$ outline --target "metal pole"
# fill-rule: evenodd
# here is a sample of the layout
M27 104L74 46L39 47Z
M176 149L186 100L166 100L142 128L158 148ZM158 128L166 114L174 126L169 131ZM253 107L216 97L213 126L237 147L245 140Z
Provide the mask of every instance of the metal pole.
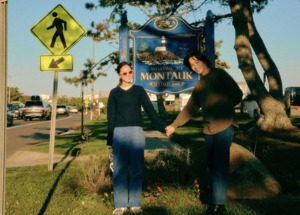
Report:
M55 146L55 140L56 122L56 113L57 99L57 95L58 77L58 71L55 71L54 74L53 94L52 100L52 104L51 123L50 137L49 152L49 161L48 170L51 171L53 170L54 150Z
M8 88L8 103L10 103L11 99L10 101L11 92L10 94L11 90L11 77L8 75L9 80L8 85L9 83Z
M213 14L211 10L210 10L208 11L207 11L205 27L205 53L209 60L210 60L211 66L211 67L215 67L215 46L214 41L215 43L214 29Z
M121 25L119 29L119 43L120 57L119 62L125 61L129 62L130 61L129 50L129 28L127 25L128 20L127 17L127 12L124 12L121 16Z
M7 118L6 114L7 104L7 50L7 1L0 0L0 5L0 86L2 89L0 92L0 101L4 103L0 103L0 214L3 215L5 214L5 192L6 164L5 166L6 157L7 131L6 133Z
M82 101L81 105L82 103L81 114L81 138L83 138L84 134L83 136L84 117L84 87L83 76L83 72L82 70L80 74L81 78L81 103Z
M91 89L91 103L90 118L91 122L93 119L94 103L94 81L92 78ZM94 65L95 63L95 41L93 37L92 38L92 64ZM92 75L94 71L94 67L93 67L91 71L91 75Z

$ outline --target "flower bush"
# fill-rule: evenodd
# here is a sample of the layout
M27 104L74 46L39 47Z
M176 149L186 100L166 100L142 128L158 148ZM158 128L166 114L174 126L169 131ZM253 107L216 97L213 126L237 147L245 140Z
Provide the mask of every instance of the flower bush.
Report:
M154 197L158 197L162 195L163 191L163 189L161 188L162 187L157 184L159 183L155 183L154 185L154 189L151 188L151 186L147 186L143 196L146 197L150 197L150 196Z

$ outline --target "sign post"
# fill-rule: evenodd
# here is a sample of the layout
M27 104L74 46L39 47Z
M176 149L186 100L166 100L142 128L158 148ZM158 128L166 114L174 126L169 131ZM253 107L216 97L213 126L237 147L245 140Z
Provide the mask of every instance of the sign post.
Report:
M63 6L59 4L40 20L36 25L31 28L31 31L36 37L53 55L40 55L40 71L54 71L53 95L52 100L51 130L50 131L49 156L49 162L48 169L49 171L53 170L53 165L54 151L55 141L56 119L57 94L58 78L58 71L73 71L73 59L72 55L64 54L76 43L86 34L86 30L71 16Z
M6 164L5 166L6 154L7 134L6 130L7 118L6 112L7 106L7 99L6 95L7 89L7 1L1 0L0 3L0 76L0 84L1 88L0 95L0 101L2 102L0 106L0 178L0 214L3 215L5 214L5 193L6 171Z
M53 91L52 104L51 123L50 135L49 150L49 157L48 170L51 171L53 170L54 155L55 141L56 120L56 116L57 96L58 77L58 71L54 71L54 76Z

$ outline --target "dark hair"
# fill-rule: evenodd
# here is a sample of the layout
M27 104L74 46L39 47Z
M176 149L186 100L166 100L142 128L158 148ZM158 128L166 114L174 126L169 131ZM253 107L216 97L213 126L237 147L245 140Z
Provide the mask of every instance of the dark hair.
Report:
M120 63L119 63L116 69L117 73L120 74L120 71L123 66L128 65L130 68L131 66L128 62L124 61Z
M124 61L122 62L120 62L117 67L116 70L119 75L120 73L120 71L123 66L128 65L130 68L131 66L128 62ZM118 86L120 86L122 82L122 80L120 77Z
M210 67L210 63L208 58L203 54L199 51L197 50L193 50L189 52L184 59L183 64L184 62L184 65L190 69L192 69L190 64L189 62L189 58L194 57L203 62L209 67Z

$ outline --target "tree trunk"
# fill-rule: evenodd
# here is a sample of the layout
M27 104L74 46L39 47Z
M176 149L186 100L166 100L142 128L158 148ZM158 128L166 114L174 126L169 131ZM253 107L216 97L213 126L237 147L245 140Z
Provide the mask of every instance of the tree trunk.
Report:
M263 111L263 115L259 119L257 123L261 130L270 132L278 130L292 130L297 128L292 125L292 124L290 119L288 118L284 108L284 104L281 102L274 99L274 98L270 96L266 98L261 102L261 108Z
M253 19L253 15L251 11L250 4L250 1L248 5L246 2L245 6L250 7L246 9L250 11L247 15L246 17L248 24L249 37L251 46L253 49L261 65L265 72L265 74L268 80L269 90L270 95L274 98L280 101L282 101L282 91L283 93L282 82L281 77L277 67L271 57L267 50L265 45L260 35L257 30Z
M280 129L287 130L294 128L285 112L284 105L280 102L273 98L266 89L256 69L254 62L250 44L249 35L248 22L249 16L252 16L252 12L250 6L250 0L230 0L229 4L233 18L233 25L235 29L235 48L237 55L239 66L250 90L253 95L258 103L262 113L263 113L258 121L258 125L262 130L267 131L272 131Z

